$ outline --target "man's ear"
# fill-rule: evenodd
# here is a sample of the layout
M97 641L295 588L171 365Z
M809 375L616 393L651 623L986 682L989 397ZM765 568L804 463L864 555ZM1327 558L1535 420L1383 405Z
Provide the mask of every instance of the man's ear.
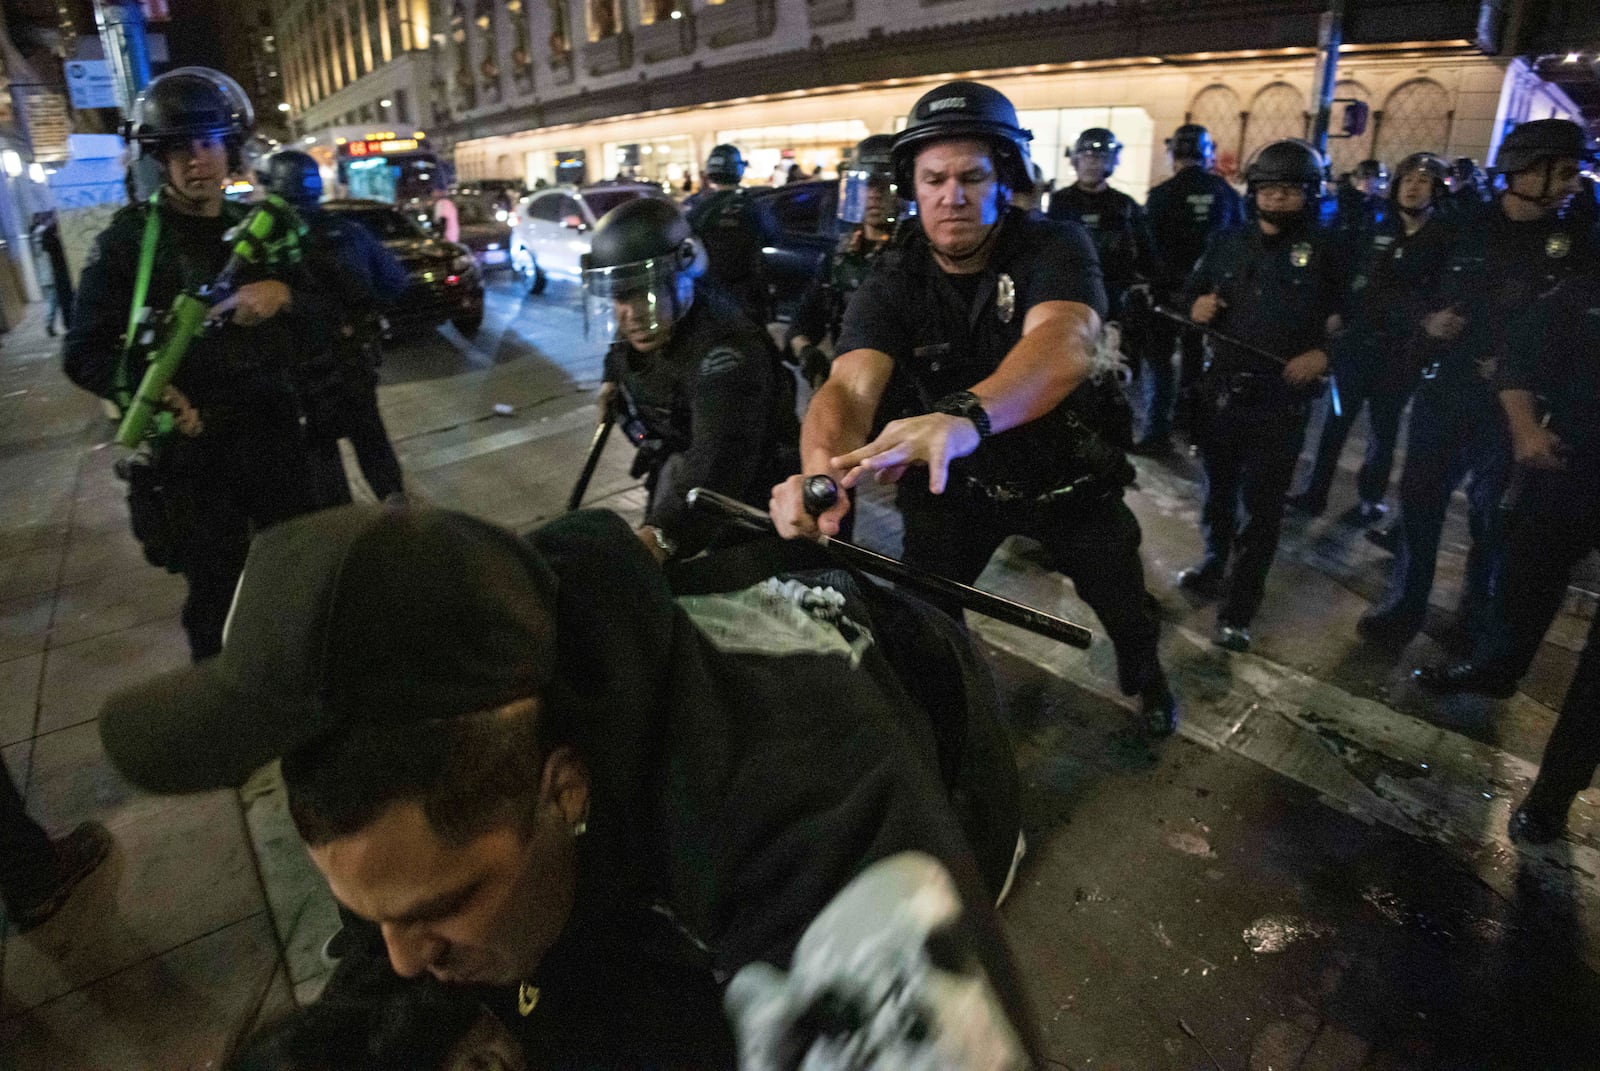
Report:
M588 768L574 748L562 746L553 750L546 759L543 770L540 795L540 809L553 808L565 825L572 826L587 818L590 798L590 780Z

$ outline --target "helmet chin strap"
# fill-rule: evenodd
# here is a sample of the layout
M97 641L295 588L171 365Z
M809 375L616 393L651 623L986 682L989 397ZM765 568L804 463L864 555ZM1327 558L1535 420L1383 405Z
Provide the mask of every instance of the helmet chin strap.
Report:
M1525 194L1515 190L1508 184L1504 191L1504 196L1513 197L1545 209L1551 208L1559 202L1562 198L1552 196L1551 191L1554 172L1555 160L1547 157L1544 161L1543 184L1541 193L1536 196Z

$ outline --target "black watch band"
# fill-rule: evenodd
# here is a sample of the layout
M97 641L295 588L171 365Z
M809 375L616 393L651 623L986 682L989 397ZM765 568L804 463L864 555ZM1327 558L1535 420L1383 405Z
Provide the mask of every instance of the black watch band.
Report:
M990 419L979 398L970 391L958 391L947 395L936 402L932 411L969 419L976 428L980 441L989 437L991 433Z

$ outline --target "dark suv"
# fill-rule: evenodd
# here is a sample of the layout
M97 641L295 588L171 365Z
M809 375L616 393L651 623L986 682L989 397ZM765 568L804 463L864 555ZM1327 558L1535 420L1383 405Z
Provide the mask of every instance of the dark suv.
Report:
M410 281L405 295L387 313L391 337L404 338L409 333L450 322L465 335L475 335L484 319L484 293L482 275L469 248L428 236L411 216L392 205L377 201L349 199L323 202L322 209L353 219L364 226L401 260Z
M776 219L780 232L779 245L764 249L768 275L774 291L774 306L779 316L786 319L792 315L807 285L817 274L825 257L838 242L842 226L837 219L838 184L832 181L816 180L793 183L769 189L752 188L751 193L764 201Z

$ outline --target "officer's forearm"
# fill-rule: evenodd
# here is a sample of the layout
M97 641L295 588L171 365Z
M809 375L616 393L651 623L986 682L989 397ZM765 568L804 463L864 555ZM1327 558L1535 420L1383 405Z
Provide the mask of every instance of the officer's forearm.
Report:
M1037 420L1060 404L1090 373L1090 356L1099 332L1100 318L1089 306L1066 302L1049 302L1031 309L1022 339L1009 352L994 373L970 388L982 403L988 415L992 432L1000 432Z
M817 391L808 407L802 429L800 449L803 472L813 474L832 473L831 459L856 449L866 443L870 430L875 403L866 402L851 390L847 380L836 376L828 379Z
M1539 421L1534 392L1523 389L1506 389L1499 392L1500 403L1507 416L1510 431L1514 439L1523 439L1538 429Z

